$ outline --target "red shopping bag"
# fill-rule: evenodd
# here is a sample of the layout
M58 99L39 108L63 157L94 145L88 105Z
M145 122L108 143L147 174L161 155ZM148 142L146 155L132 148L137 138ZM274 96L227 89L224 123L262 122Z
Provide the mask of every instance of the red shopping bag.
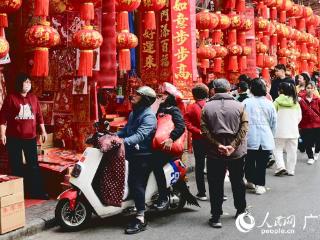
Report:
M180 156L183 154L184 148L184 144L186 136L186 132L183 133L180 137L180 138L173 142L173 144L171 150L164 150L163 147L162 142L170 137L171 130L172 131L173 131L175 127L170 114L160 115L157 121L157 129L155 135L153 139L153 149L162 151L174 156Z

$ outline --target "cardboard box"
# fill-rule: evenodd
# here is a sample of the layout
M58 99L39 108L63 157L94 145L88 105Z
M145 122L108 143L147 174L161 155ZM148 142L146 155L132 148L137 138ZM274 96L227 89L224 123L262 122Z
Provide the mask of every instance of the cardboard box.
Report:
M0 197L0 234L3 234L8 232L25 226L25 213L24 196L23 192L19 192L17 193Z
M0 197L6 196L9 195L18 193L23 192L23 179L18 177L9 176L5 176L11 179L10 180L1 182L0 180ZM1 175L4 176L6 175Z

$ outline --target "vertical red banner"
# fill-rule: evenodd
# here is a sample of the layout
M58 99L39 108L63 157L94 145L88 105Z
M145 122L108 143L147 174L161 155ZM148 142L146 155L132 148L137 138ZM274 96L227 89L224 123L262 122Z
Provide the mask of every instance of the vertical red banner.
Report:
M170 0L171 10L171 16L172 46L172 62L173 80L173 84L181 90L185 97L189 98L191 95L190 86L191 88L193 82L192 80L193 76L192 47L191 29L190 14L190 4L189 0Z
M159 45L159 83L168 82L173 82L173 78L172 65L171 57L172 51L171 53L172 45L172 33L170 29L171 23L171 13L169 5L169 0L167 0L166 6L160 11L158 15L159 25L158 29Z
M145 29L144 23L140 20L140 39L139 37L140 43L140 69L142 82L147 85L153 86L157 85L158 81L158 68L159 64L158 53L158 41L157 30L155 30Z

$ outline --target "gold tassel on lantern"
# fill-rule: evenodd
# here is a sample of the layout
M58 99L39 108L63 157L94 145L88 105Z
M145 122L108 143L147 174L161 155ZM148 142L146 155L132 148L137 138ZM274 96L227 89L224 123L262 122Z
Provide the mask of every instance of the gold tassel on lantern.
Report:
M44 47L38 47L40 48L35 48L34 55L34 62L31 75L33 76L42 77L48 76L49 70L49 49Z
M92 76L93 60L93 50L80 50L80 56L78 72L78 76L86 76L90 77Z

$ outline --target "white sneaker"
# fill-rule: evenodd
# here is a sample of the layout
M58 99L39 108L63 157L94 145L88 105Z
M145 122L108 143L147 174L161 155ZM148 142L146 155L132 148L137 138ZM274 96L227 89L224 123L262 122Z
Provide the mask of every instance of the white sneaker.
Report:
M319 153L315 153L314 156L314 160L317 161L319 157Z
M246 188L249 189L255 189L255 184L254 184L251 182L247 182L246 184Z
M307 164L311 165L314 164L315 160L311 158L309 160L308 158Z
M255 189L255 193L258 195L262 195L262 194L266 193L266 190L264 186L260 186L256 185Z

